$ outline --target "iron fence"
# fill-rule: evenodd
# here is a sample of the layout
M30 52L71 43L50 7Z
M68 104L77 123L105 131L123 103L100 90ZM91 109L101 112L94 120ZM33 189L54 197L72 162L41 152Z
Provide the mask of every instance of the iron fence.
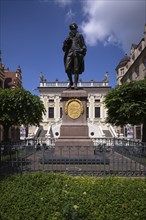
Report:
M41 139L31 139L23 141L12 143L0 143L0 166L1 164L0 170L2 175L6 175L15 172L21 172L19 173L36 171L57 172L68 173L74 175L87 175L104 176L108 175L129 176L146 176L146 145L142 143L138 142L134 142L121 139L115 139L113 138L109 139L102 138L93 140L94 146L55 146L55 142L51 140L49 145L45 144L45 140Z

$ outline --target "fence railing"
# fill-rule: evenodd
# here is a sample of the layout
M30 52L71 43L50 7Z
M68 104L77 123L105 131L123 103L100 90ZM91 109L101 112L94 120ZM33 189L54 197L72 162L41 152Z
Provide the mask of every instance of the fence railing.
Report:
M55 142L51 140L49 146L45 144L45 140L31 139L27 140L13 143L0 143L0 163L1 165L0 170L2 175L6 175L13 172L21 172L19 173L34 171L59 172L63 172L68 173L74 175L81 175L85 174L87 175L104 176L109 175L132 176L146 176L146 145L142 143L120 139L108 138L99 139L93 140L93 146L55 146Z

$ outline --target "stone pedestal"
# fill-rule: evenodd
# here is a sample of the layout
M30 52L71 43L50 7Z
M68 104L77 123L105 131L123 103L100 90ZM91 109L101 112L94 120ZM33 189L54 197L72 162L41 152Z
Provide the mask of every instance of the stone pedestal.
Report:
M67 90L63 91L61 96L63 104L63 120L60 131L60 137L56 142L56 146L93 146L93 142L91 140L88 135L88 129L86 113L87 105L87 92L83 90Z

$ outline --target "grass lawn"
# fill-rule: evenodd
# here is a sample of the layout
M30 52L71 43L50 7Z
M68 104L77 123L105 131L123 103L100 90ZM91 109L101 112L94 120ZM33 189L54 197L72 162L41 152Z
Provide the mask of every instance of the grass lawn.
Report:
M16 175L0 180L0 219L3 220L146 220L146 178L132 178L110 177L103 178L87 177L75 177L64 174L44 173L32 173L20 175Z

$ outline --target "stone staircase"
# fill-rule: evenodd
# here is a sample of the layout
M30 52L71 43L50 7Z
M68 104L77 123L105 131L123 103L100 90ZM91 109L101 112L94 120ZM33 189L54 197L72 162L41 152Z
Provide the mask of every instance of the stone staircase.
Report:
M104 135L105 133L105 138L108 138L113 137L110 131L111 130L103 130Z
M45 130L44 131L43 126L40 126L35 136L38 137L45 137L45 136L47 132L47 130Z

